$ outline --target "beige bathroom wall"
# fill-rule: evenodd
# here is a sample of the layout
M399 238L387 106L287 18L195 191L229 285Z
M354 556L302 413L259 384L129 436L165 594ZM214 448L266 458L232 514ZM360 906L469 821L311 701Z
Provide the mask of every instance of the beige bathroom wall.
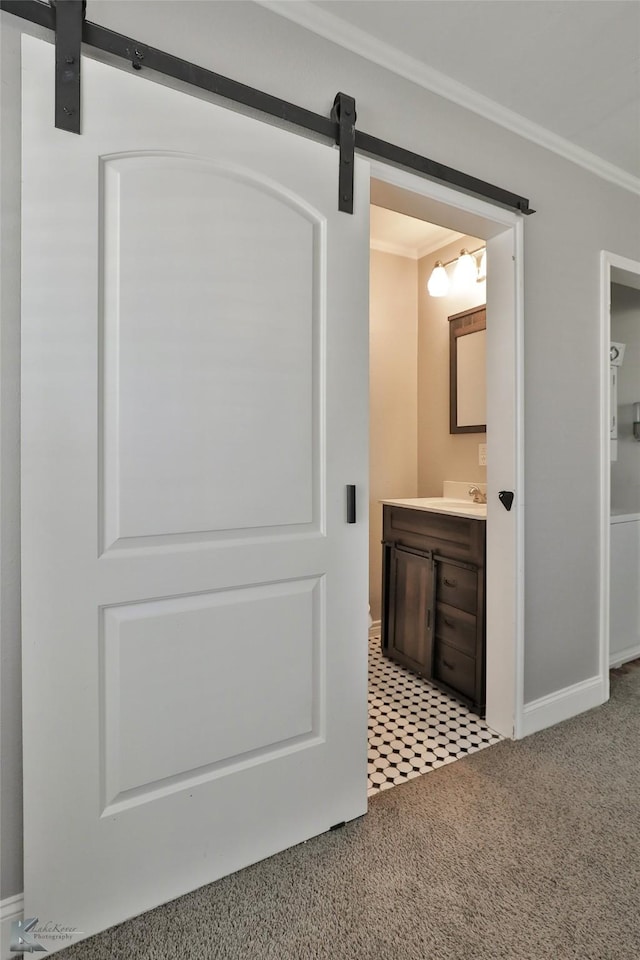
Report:
M382 511L379 499L416 497L417 490L417 260L372 250L370 277L370 595L371 614L374 620L380 620Z
M434 298L427 293L427 282L437 260L447 261L458 256L462 247L472 251L481 246L483 241L470 237L465 237L418 260L418 496L441 496L443 480L486 482L486 467L478 466L478 444L486 442L486 434L449 434L449 316L483 305L486 300L486 282L479 283L469 292ZM454 264L446 269L451 279Z
M611 508L627 513L640 513L640 443L633 437L633 404L640 401L640 290L617 284L611 284L611 339L626 344L625 356L618 377L618 459L611 462Z

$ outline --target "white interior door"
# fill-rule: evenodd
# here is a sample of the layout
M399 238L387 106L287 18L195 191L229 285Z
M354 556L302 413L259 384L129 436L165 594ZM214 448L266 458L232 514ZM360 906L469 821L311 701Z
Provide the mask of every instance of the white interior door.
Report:
M25 914L70 925L89 935L366 812L366 766L368 283L368 164L357 160L354 217L337 211L338 159L336 150L94 61L83 58L83 133L78 137L53 129L54 49L42 41L24 38L23 387L22 443L25 844ZM346 525L345 484L358 485L358 524Z

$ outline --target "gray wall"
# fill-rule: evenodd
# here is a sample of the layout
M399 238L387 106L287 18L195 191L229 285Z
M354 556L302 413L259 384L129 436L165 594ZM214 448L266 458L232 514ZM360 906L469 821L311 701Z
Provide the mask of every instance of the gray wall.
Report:
M261 7L246 3L164 2L88 2L88 18L327 115L338 89L356 96L360 128L529 197L538 213L525 221L526 581L525 698L528 702L598 673L598 637L599 411L597 386L599 370L599 250L604 249L640 261L640 198L606 182L563 159L304 30ZM3 696L3 827L2 898L20 891L21 882L17 845L12 853L11 838L19 838L19 739L16 524L17 498L15 371L17 363L16 260L19 237L10 224L3 231L2 368L9 381L3 388L2 451L2 572L9 575L2 594L2 626ZM19 132L3 108L2 163L3 188L9 201L17 185L15 165L19 149ZM18 95L19 72L10 51L3 50L1 84L10 105Z

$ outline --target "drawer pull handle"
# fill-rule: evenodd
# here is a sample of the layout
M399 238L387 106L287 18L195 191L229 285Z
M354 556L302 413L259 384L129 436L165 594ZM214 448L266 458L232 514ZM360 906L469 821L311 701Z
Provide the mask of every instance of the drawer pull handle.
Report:
M446 626L452 629L456 629L456 625L455 622L450 619L446 617L443 617L443 621Z
M442 660L442 664L449 669L452 670L454 669L454 666L449 662L443 658Z
M457 580L453 579L449 579L445 577L443 580L444 585L449 587L453 587L453 588L457 587Z

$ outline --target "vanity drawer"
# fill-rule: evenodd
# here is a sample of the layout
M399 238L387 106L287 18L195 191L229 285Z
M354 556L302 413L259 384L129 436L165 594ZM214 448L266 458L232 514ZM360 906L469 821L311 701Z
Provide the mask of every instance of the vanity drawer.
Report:
M477 571L439 561L437 565L437 597L439 601L473 614L477 612Z
M446 643L436 640L434 662L434 679L443 683L467 697L473 700L476 696L476 662L475 658L468 656Z
M436 638L452 646L471 657L475 657L477 642L477 621L476 616L443 603L438 603L436 608L435 629Z
M434 551L441 555L480 566L484 565L486 521L384 504L383 509L383 541L426 551Z

